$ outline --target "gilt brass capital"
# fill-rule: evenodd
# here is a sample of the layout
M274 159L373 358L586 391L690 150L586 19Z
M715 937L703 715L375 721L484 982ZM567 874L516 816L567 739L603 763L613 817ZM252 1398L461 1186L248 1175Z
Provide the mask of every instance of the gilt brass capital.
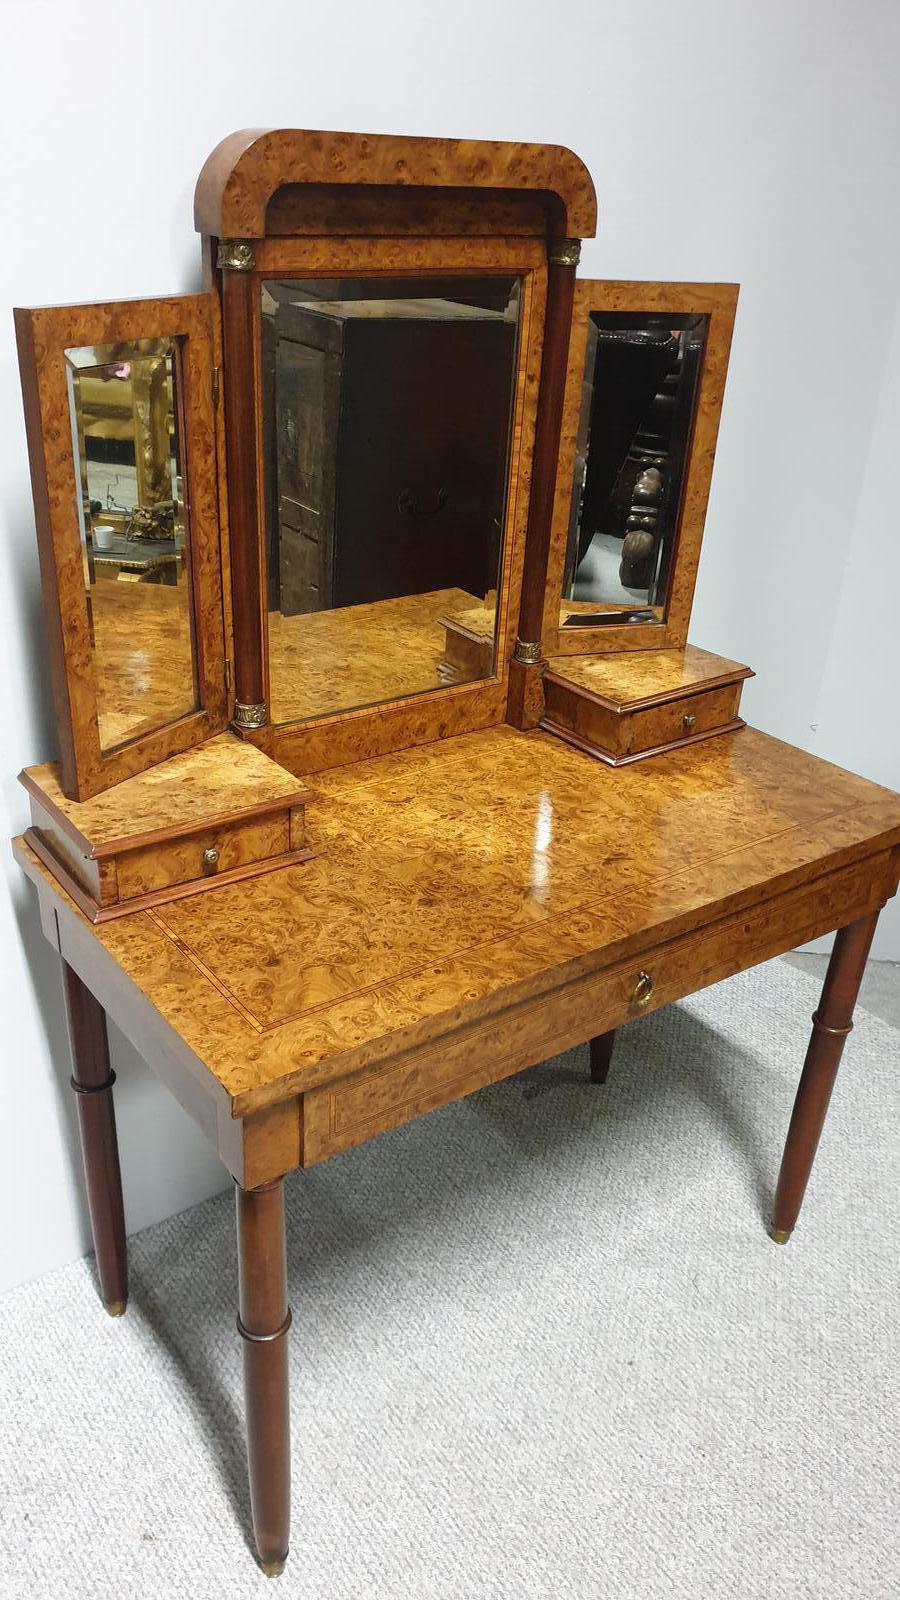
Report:
M581 252L581 241L577 239L563 239L550 242L548 257L550 264L562 266L575 267L579 264Z
M236 727L248 729L258 728L265 725L267 721L267 707L265 702L248 704L235 701L232 721Z
M255 264L255 257L252 242L245 240L220 240L218 245L217 258L217 268L224 270L242 272L253 271Z
M529 642L517 638L514 653L514 660L523 664L533 665L541 662L543 654L541 641Z

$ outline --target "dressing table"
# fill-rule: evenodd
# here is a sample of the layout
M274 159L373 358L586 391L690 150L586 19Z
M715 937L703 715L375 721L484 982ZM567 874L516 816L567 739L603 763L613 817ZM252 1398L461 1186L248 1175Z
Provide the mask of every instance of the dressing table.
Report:
M772 1239L786 1243L798 1216L879 911L900 877L900 797L743 725L739 703L749 668L687 644L737 293L732 285L579 281L579 240L595 234L596 200L588 170L570 151L548 146L276 130L235 133L215 149L199 176L194 209L205 268L202 293L157 300L16 311L60 760L24 771L33 824L14 846L61 962L101 1299L114 1316L127 1307L126 1247L106 1027L109 1014L206 1134L235 1181L249 1472L256 1547L265 1572L282 1570L289 1545L288 1327L283 1177L585 1040L597 1084L609 1070L615 1030L634 1018L834 929L838 932L790 1123L772 1215Z

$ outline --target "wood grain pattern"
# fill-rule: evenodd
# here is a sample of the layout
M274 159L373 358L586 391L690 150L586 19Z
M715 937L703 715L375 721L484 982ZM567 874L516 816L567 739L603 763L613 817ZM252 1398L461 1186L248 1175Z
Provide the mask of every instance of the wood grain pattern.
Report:
M91 603L95 631L94 664L95 681L103 683L97 711L101 749L107 750L176 722L195 701L190 617L181 588L166 585L101 582L92 586Z
M15 312L44 598L60 740L63 788L73 797L85 800L140 770L205 740L225 726L226 698L213 409L209 303L205 295L89 306L53 307ZM64 351L77 346L127 343L147 338L172 338L180 348L183 441L190 513L191 574L199 691L202 709L114 750L102 749L97 712L96 664L92 648L77 507L77 494Z
M575 266L550 263L548 270L546 321L536 419L520 611L517 635L526 643L540 643L542 638L542 617L553 522L554 489L557 475L561 428L566 387L566 371L575 287Z
M548 218L555 236L592 237L596 226L596 196L588 169L571 151L559 146L284 129L268 130L249 129L232 133L215 148L203 167L195 190L194 215L196 231L222 238L261 238L268 230L266 212L271 200L284 185L343 184L461 190L537 191L557 198Z
M234 639L234 699L253 706L267 701L267 689L264 653L265 608L264 547L261 441L258 418L260 403L259 361L260 353L258 284L252 274L226 271L222 278L221 300L224 362L223 397L225 449L224 465L227 484L229 527L229 562ZM256 452L251 446L257 438Z
M24 769L19 780L87 855L94 859L121 852L125 848L165 841L220 822L249 818L272 809L304 804L311 792L263 754L226 731L200 747L149 769L84 803L71 800L63 793L59 765L50 763Z
M210 827L189 837L124 852L117 860L118 897L123 900L214 874L207 870L204 858L207 850L215 850L219 856L214 875L219 878L236 868L265 860L269 857L286 855L290 848L290 819L287 810L273 816L224 826Z
M269 613L270 718L274 724L288 724L433 691L462 680L462 665L451 675L447 658L447 613L477 611L477 599L458 589L450 589L287 617L278 612ZM480 677L491 676L490 659Z
M266 230L269 235L294 237L308 235L371 237L513 236L544 238L548 225L548 208L538 194L522 191L503 194L482 190L459 192L427 186L408 188L378 185L289 183L276 190L266 209Z
M111 870L112 893L102 888L99 900L89 885L85 885L81 863L76 864L57 848L58 840L51 848L45 835L33 827L26 830L23 839L90 923L99 923L108 921L191 895L203 893L228 883L234 883L310 859L312 852L299 846L286 852L252 860L203 877L192 876L123 900L119 898L118 858L99 863L88 862L86 867L105 866Z
M608 652L681 648L686 643L701 548L738 293L737 285L583 280L576 283L549 558L547 565L542 637L546 655L593 655ZM568 628L561 625L573 606L561 602L590 311L675 314L706 313L709 321L667 603L662 622Z
M408 1058L317 1089L304 1096L304 1164L308 1166L359 1144L370 1137L539 1062L590 1037L597 1026L612 1032L635 1016L634 994L640 972L648 971L654 990L641 1015L735 973L749 960L758 962L804 941L820 907L821 886L813 884L753 910L730 915L697 932L654 947L637 961L633 958L569 984L555 1005L527 1008L465 1030L433 1050L410 1052ZM859 885L852 867L834 875L828 885L830 915L841 917L859 902Z
M684 649L657 651L648 656L645 652L624 652L598 656L560 656L547 658L547 671L584 690L601 702L612 707L626 706L633 710L659 704L668 699L680 699L700 691L718 687L754 676L751 668L688 644Z
M545 712L540 726L611 765L635 760L670 746L743 727L738 715L743 681L752 674L749 668L689 646L685 651L640 652L597 657L556 657L548 662L544 675Z
M321 800L307 815L316 859L304 866L92 929L101 988L109 971L132 977L187 1050L210 1073L239 1116L443 1040L448 1045L459 1028L498 1022L512 1008L564 1033L573 982L617 971L663 945L718 923L732 971L774 952L862 914L897 887L900 798L750 729L619 770L599 766L547 736L500 727L317 776ZM72 907L58 920L65 959L85 957L75 935L81 919ZM757 941L742 932L741 915L777 902ZM25 850L22 858L32 876L46 885L41 868ZM688 993L702 969L677 969ZM585 1039L607 1023L595 1016L585 1023Z
M306 860L304 810L310 792L253 747L225 733L196 749L175 757L85 802L71 801L61 792L59 766L52 764L26 769L19 778L31 796L33 824L28 841L92 922L123 914L123 902L139 901L141 907L174 897L182 885L202 879L238 881L254 871ZM203 855L211 849L218 854L214 866Z

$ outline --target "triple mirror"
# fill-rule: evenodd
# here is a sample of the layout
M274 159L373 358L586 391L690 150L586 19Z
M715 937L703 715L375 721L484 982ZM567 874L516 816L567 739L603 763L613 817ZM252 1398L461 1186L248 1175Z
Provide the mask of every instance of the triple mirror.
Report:
M425 211L405 198L381 219L382 192L333 194L337 155L321 168L321 134L273 133L292 177L281 181L255 155L257 135L228 159L247 168L248 191L224 179L215 157L197 189L211 266L208 290L195 296L16 312L65 791L80 801L218 733L228 724L298 771L386 742L441 733L509 715L509 665L517 630L530 609L520 666L548 656L683 645L690 611L736 296L731 286L575 282L550 554L529 574L524 548L529 517L547 500L529 496L534 433L543 414L542 342L559 201L589 235L594 225L593 191L581 165L565 151L544 152L554 180L511 210L506 147L487 147L477 180L434 190L432 146L412 140ZM407 190L408 172L397 178L391 143L377 144L386 190ZM401 701L469 686L471 690L409 714ZM368 182L373 146L353 135ZM233 236L221 219L237 205ZM328 189L318 213L311 191ZM539 527L529 549L544 550Z

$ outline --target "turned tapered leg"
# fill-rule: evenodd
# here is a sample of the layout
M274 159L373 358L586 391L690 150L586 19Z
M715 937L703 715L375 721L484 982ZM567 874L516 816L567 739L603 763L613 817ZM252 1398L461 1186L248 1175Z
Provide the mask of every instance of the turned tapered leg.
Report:
M610 1067L615 1038L615 1029L590 1039L590 1081L597 1084L602 1084L606 1082Z
M787 1243L797 1220L825 1120L846 1037L852 1030L853 1012L878 918L877 912L842 928L836 935L818 1009L813 1016L813 1029L793 1110L777 1186L770 1235L776 1243Z
M115 1317L124 1313L127 1301L127 1252L122 1192L112 1088L116 1078L110 1067L105 1012L99 1002L67 963L63 962L64 989L73 1068L71 1083L77 1097L86 1188L101 1296L106 1310Z
M290 1438L287 1334L292 1320L288 1304L283 1179L279 1179L253 1190L236 1189L239 1274L239 1306L238 1329L244 1341L244 1375L249 1479L255 1541L263 1570L272 1577L283 1570L288 1553L290 1525Z

